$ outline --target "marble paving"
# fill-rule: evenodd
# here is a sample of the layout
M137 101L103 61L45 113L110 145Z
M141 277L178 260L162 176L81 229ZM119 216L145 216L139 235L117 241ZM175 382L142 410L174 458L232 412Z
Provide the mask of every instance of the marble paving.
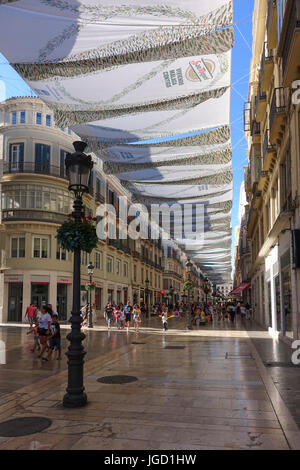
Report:
M32 450L67 449L82 450L86 449L125 450L193 450L197 449L278 450L300 449L300 432L295 420L263 362L261 344L254 341L268 342L268 334L252 327L250 335L242 326L222 323L185 332L183 322L173 323L171 329L165 334L160 330L158 322L154 320L138 333L113 330L109 334L102 324L86 335L85 387L88 397L88 405L80 409L65 409L62 405L62 398L65 392L67 376L67 361L64 353L62 361L43 362L37 358L37 353L30 352L32 338L24 327L0 326L0 339L5 346L6 356L0 365L0 422L17 417L38 416L50 418L53 424L41 433L20 437L0 437L0 449L27 449ZM112 375L129 375L137 377L139 381L119 385L98 383L97 378ZM63 351L67 348L66 329L62 329ZM165 349L167 346L183 346L183 349ZM131 344L135 340L146 344Z

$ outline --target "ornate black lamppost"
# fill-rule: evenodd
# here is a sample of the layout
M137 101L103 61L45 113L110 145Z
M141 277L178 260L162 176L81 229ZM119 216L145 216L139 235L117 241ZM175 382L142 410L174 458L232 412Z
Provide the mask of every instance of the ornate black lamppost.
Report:
M190 294L190 289L188 289L188 303L186 319L186 329L188 330L192 330L191 313ZM186 270L188 277L188 281L191 282L191 278L190 273L191 275L193 265L189 259L188 260L186 264Z
M89 296L89 303L88 322L88 326L89 328L93 328L92 309L92 289L90 289ZM89 278L90 284L92 284L92 279L94 268L94 267L90 260L88 267L87 265L87 267Z
M70 408L81 407L87 403L87 397L84 391L83 378L83 368L85 352L82 343L85 337L81 330L81 326L82 318L80 314L80 290L81 285L80 278L80 257L81 253L80 248L75 248L74 253L73 292L73 304L70 321L71 325L71 332L66 336L70 343L67 354L68 358L68 383L65 395L63 399L63 405ZM91 170L93 166L92 157L82 153L88 144L80 141L72 143L76 151L72 154L68 153L65 160L66 170L69 181L69 185L68 189L74 193L74 210L72 214L73 218L76 223L80 223L83 213L83 205L82 198L83 194L88 192L88 183Z

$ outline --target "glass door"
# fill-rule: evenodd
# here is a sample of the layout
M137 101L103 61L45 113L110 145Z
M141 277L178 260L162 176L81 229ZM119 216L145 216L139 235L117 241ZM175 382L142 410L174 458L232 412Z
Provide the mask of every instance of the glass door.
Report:
M9 283L8 288L8 321L15 322L22 322L22 305L23 283Z

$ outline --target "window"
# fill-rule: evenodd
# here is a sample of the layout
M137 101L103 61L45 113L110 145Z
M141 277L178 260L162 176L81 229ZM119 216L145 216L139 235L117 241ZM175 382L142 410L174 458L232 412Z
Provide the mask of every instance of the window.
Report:
M65 132L65 128L63 126L61 129L62 132Z
M72 198L67 191L62 190L45 186L34 185L13 185L8 188L8 190L2 191L2 209L18 209L22 208L27 209L41 209L45 211L49 210L49 206L52 212L55 212L67 214L72 210ZM49 199L49 194L50 196L50 202ZM47 217L49 216L45 213Z
M49 253L50 239L51 238L47 237L34 236L33 239L33 257L36 258L50 258Z
M26 123L26 115L25 111L21 111L20 114L20 123L22 124Z
M68 126L68 134L71 135L71 131L72 132L70 128Z
M116 274L119 275L121 274L121 262L118 258L116 261Z
M48 174L50 171L50 146L44 144L38 143L36 144L35 145L35 172L40 173L44 173Z
M136 282L137 278L137 267L135 264L133 268L134 274L134 282Z
M64 178L66 176L65 159L68 152L62 149L60 149L60 177Z
M58 242L57 242L56 259L59 260L67 260L68 258L68 252L60 246Z
M41 125L42 123L42 113L38 112L36 114L36 123L37 125Z
M11 115L11 121L14 126L17 122L17 114L16 112L12 112Z
M25 237L23 236L15 236L11 237L11 257L14 258L24 258L25 256Z
M107 273L113 273L113 259L112 257L107 255L107 263L106 267L107 269Z
M87 266L88 264L88 253L84 251L81 251L81 265Z
M128 275L128 263L126 262L124 262L123 267L123 271L124 277L127 277Z
M46 114L46 126L49 126L50 128L51 124L51 116L50 114Z
M95 253L95 268L98 269L102 269L102 253L97 251Z
M114 193L110 188L108 191L108 204L114 205Z
M24 143L14 143L9 145L9 171L23 171L24 165Z

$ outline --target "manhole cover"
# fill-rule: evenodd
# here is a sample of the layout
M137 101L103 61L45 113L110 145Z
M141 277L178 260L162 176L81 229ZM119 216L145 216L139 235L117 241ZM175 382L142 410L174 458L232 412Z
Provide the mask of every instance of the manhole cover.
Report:
M185 349L185 346L165 346L164 349L168 349L181 350Z
M98 378L97 381L101 383L108 384L122 384L134 382L138 380L137 377L131 376L120 375L117 375L113 376L107 376Z
M277 362L264 362L264 365L267 367L276 367L293 368L300 368L300 365L292 364L294 363Z
M146 343L142 342L133 342L131 344L139 345L143 345Z
M42 431L49 427L53 423L50 419L42 417L25 417L21 418L13 419L0 423L0 437L15 437L29 435L41 432Z

